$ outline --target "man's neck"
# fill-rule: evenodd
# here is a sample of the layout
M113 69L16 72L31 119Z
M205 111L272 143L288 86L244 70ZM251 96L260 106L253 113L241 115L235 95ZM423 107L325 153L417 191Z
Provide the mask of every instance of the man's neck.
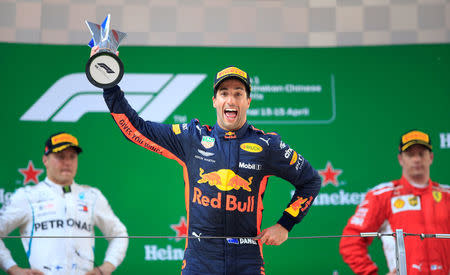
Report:
M50 177L48 177L52 182L58 185L63 186L70 186L73 182L73 180L67 181L58 181Z
M242 128L246 123L246 121L241 125L235 129L228 129L223 125L217 121L217 124L222 130L232 132L236 132Z
M423 187L421 188L428 186L429 182L429 177L425 176L420 176L412 177L405 175L404 175L405 177L411 185L418 187Z

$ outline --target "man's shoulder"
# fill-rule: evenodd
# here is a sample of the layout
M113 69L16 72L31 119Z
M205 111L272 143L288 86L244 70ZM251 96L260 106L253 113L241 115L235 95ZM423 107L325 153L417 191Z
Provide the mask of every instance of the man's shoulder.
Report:
M443 192L450 194L450 185L442 184L435 182L433 182L433 190Z
M46 190L46 186L44 182L39 182L38 184L28 185L18 188L15 190L11 199L16 200L21 199L25 199L30 201L37 200L44 194Z
M252 132L253 133L260 136L275 136L279 137L279 134L275 132L268 132L264 130L257 128L253 125L249 125L249 128Z
M261 146L265 149L274 150L276 151L285 149L286 145L281 139L280 135L278 133L274 132L267 132L263 130L257 128L252 125L249 125L249 134L244 138L248 139L248 138Z
M101 192L98 188L88 185L81 184L75 183L73 183L72 186L72 191L74 191L77 193L92 193L97 195L102 193Z
M42 192L50 188L49 187L44 181L42 181L37 184L31 185L27 185L23 187L18 189L18 190L22 190L26 193L32 194L33 193Z
M265 142L266 145L270 147L279 146L281 142L281 138L279 134L275 132L267 132L252 125L249 125L249 131L251 136L255 138Z
M196 134L199 135L207 135L211 133L212 127L210 126L205 124L201 124L201 123L198 119L194 118L189 123L173 124L172 127L175 134L186 133L190 135Z
M369 190L368 194L373 194L371 195L378 196L393 191L395 187L395 183L394 181L390 181L388 182L384 182L379 184L375 186Z

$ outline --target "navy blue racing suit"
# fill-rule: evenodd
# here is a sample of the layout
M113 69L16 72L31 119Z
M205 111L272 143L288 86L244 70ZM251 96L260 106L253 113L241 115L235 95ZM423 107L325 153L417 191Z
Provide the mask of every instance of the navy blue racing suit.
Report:
M125 136L131 141L149 150L175 160L183 167L185 190L188 231L189 236L224 236L229 238L214 239L196 238L187 239L186 247L181 274L265 274L261 241L252 239L261 232L263 205L263 198L269 177L273 175L283 178L295 186L295 192L292 199L277 222L289 231L305 216L321 186L320 176L303 157L284 143L276 133L266 133L246 123L238 130L234 132L225 131L217 125L213 126L202 125L195 119L185 124L163 124L142 120L128 103L119 87L104 89L104 98L113 118Z

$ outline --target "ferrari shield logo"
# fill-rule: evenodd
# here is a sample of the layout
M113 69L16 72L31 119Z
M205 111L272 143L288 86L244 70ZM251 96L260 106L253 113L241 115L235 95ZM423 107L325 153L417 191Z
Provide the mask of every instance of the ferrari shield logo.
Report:
M432 191L433 198L434 198L437 203L439 203L441 201L442 197L442 193L438 191Z

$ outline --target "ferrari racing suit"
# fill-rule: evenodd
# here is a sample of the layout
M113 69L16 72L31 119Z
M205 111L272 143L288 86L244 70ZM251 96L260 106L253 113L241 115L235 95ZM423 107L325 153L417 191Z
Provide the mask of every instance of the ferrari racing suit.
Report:
M31 238L22 238L22 242L26 252L31 268L37 269L47 274L83 274L94 268L94 238L33 238L37 236L95 236L94 226L98 227L105 236L128 236L125 226L115 215L103 194L96 188L78 184L74 182L70 187L65 189L60 185L54 183L47 177L45 180L33 186L28 186L18 189L11 198L9 204L5 205L0 212L0 235L6 235L19 226L21 236L27 236ZM109 239L109 244L104 261L108 261L116 267L121 263L124 258L128 245L128 238ZM16 264L4 243L0 239L0 267L5 271Z
M370 190L363 201L357 208L355 213L349 220L343 231L343 235L354 235L364 232L374 232L391 233L398 229L403 229L403 233L450 234L450 186L442 185L430 180L428 186L424 188L413 187L403 176L401 179L379 185ZM448 275L450 271L450 239L444 239L426 238L422 240L418 237L410 236L404 236L407 270L407 274L412 275L419 274ZM352 237L341 238L340 245L340 251L344 260L356 274L377 274L378 268L370 258L367 248L373 239ZM382 237L384 251L390 271L396 270L395 239L389 236Z
M182 274L264 274L264 267L261 241L256 241L252 238L261 233L263 205L262 201L269 177L274 175L289 181L296 189L293 197L278 223L289 231L305 216L321 186L321 178L308 161L282 141L277 133L265 133L246 123L235 132L226 131L217 125L213 126L202 125L195 119L189 123L172 125L143 121L128 103L119 87L104 89L104 98L113 118L126 138L138 145L176 161L183 167L188 230L189 236L213 236L229 238L200 239L188 239L183 262Z

